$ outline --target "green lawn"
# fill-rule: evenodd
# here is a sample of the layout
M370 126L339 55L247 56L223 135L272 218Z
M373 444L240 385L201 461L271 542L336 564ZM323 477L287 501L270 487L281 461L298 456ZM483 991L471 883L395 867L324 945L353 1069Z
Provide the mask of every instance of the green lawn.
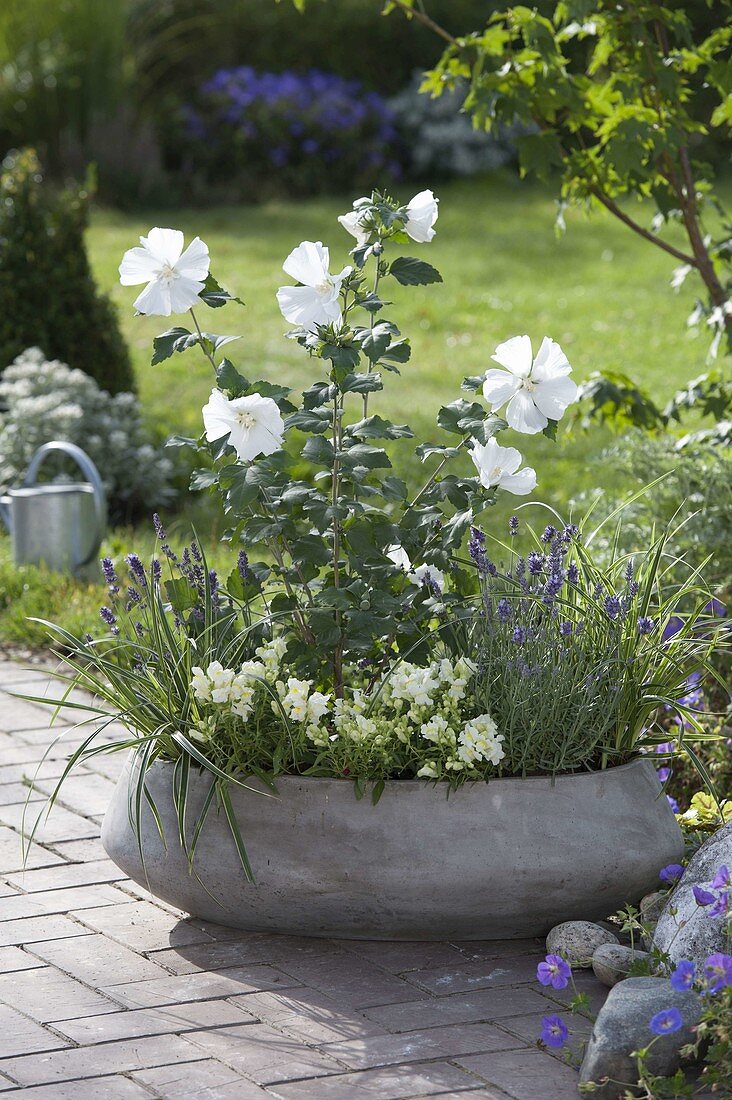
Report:
M595 369L617 368L641 379L661 401L703 367L707 339L688 334L684 321L693 304L693 279L678 297L668 287L674 260L637 238L608 215L569 213L567 235L554 236L554 198L546 191L505 177L452 183L438 188L442 208L433 245L411 248L442 270L445 284L423 288L390 288L395 303L389 312L413 342L413 356L400 377L388 375L386 390L373 405L410 424L419 436L439 438L433 421L439 405L459 397L462 377L485 371L496 343L512 335L529 332L536 348L545 333L560 342L580 379ZM166 326L164 319L135 318L132 306L136 291L119 286L116 269L123 252L153 225L182 227L188 239L198 233L209 245L216 278L248 304L201 314L210 329L245 335L229 352L244 374L301 387L311 380L312 363L282 335L286 328L275 301L276 288L287 280L280 268L285 255L302 239L321 239L331 247L333 271L345 264L351 240L334 219L351 205L347 199L138 214L95 211L87 240L97 282L118 304L124 334L132 350L140 395L149 421L160 433L199 433L200 413L213 381L204 357L191 352L154 368L149 365L151 338ZM25 623L26 614L65 619L71 627L97 629L99 590L64 584L32 569L19 576L10 568L7 539L0 539L0 642L41 641L41 632ZM598 431L554 444L544 438L512 437L538 471L537 496L560 508L590 487L617 488L617 476L610 464L599 459L608 437ZM206 517L187 500L175 525L182 534L187 520L198 514L198 529L210 552L216 544L221 520ZM132 543L151 549L147 532L117 532L108 548L120 554ZM412 482L422 473L407 441L401 448ZM510 498L490 515L491 526L498 527L512 505ZM641 209L639 219L647 222L650 212Z

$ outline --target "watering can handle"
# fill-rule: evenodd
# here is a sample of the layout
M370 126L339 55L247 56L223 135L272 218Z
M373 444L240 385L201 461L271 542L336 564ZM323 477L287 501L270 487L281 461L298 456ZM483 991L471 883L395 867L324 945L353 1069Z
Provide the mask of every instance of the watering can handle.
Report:
M67 441L53 440L39 447L31 459L24 481L24 488L35 485L39 469L46 456L50 453L59 451L65 453L74 460L87 478L93 489L96 521L96 529L90 553L82 562L77 563L77 567L87 565L97 553L103 539L107 516L106 495L100 475L96 466L89 456L78 446Z

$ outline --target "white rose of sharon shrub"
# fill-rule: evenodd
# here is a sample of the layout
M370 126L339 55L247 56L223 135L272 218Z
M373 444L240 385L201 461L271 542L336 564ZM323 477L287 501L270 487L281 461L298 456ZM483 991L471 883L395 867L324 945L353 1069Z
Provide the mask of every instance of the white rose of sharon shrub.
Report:
M75 641L77 666L85 684L135 720L142 780L149 762L160 758L209 770L218 800L228 812L229 784L253 775L270 780L281 773L350 778L360 794L370 782L376 800L387 779L420 777L452 784L489 777L509 768L509 722L496 720L482 666L468 639L480 600L485 552L478 523L503 491L524 496L536 486L536 471L521 467L521 453L496 441L512 421L521 431L538 431L559 418L576 393L559 347L546 339L534 363L528 336L499 347L503 393L492 376L464 379L463 391L481 391L496 408L509 401L506 421L477 399L457 395L436 412L436 439L417 443L415 454L428 470L420 488L409 485L394 468L415 435L410 427L373 410L390 374L410 371L411 346L394 317L402 293L443 281L435 266L402 250L434 238L438 200L426 189L404 205L379 190L356 200L352 212L339 220L356 241L343 268L332 276L330 248L305 239L288 255L283 268L299 285L279 288L277 302L312 373L301 394L270 380L246 377L224 353L236 336L207 331L195 313L241 302L219 286L209 267L208 249L197 237L184 253L182 234L157 228L126 254L120 269L123 284L148 283L136 304L142 312L190 311L192 328L177 325L153 339L153 365L180 354L203 353L215 376L199 439L171 439L202 457L190 485L219 493L235 552L230 573L209 569L198 542L175 554L156 516L159 555L147 570L139 556L130 553L124 580L110 558L103 563L109 603L101 609L105 638ZM515 417L519 390L531 406Z
M578 387L569 377L572 369L559 345L548 337L544 337L536 358L532 358L531 340L527 334L510 339L498 345L492 357L503 369L490 368L486 373L482 392L495 412L508 402L505 416L509 426L524 434L536 434L546 429L550 420L559 421L569 405L577 401Z
M147 283L145 288L135 301L135 308L147 315L169 316L173 313L183 313L199 303L199 297L209 273L209 253L207 245L197 236L183 252L184 236L181 231L167 228L152 228L146 237L140 237L140 245L125 252L119 270L121 285L130 286Z

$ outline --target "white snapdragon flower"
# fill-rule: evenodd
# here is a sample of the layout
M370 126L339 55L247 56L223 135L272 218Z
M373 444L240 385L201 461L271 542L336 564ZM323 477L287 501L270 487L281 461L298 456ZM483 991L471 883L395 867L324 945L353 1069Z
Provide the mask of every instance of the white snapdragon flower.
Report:
M387 692L392 701L409 703L410 707L422 707L430 704L434 693L439 687L439 681L432 666L425 668L402 662L388 680L387 685Z
M470 455L478 473L481 485L487 489L495 487L502 488L515 495L525 495L533 491L537 483L537 476L534 468L528 467L519 470L522 460L522 455L516 448L500 446L494 438L490 438L484 446L474 441L470 450Z
M289 677L286 683L278 681L276 685L283 706L289 718L298 722L304 722L309 719L308 706L308 697L313 681L305 680L300 680L294 677Z
M242 663L238 678L245 682L253 680L261 680L265 679L267 670L264 663L260 661L249 660Z
M431 190L424 190L413 197L407 205L408 218L405 224L405 231L416 243L430 243L435 235L434 225L438 217L438 200Z
M206 438L211 443L228 435L228 441L242 461L251 461L259 455L269 455L281 449L284 432L284 424L278 406L271 398L263 397L257 393L230 400L220 390L213 388L208 404L202 409Z
M420 733L423 738L433 743L438 744L445 742L454 744L455 740L455 735L444 716L435 713L427 722L421 724L420 729Z
M459 736L459 745L456 757L465 764L472 765L478 761L487 761L494 765L498 764L505 754L502 743L504 739L502 734L498 734L496 725L490 714L482 714L467 722Z
M416 773L418 778L437 779L439 773L434 763L428 762L421 767Z
M266 642L255 650L255 655L262 663L267 673L271 674L276 673L279 668L287 647L287 639L281 635Z
M340 297L341 284L351 271L351 267L347 266L336 276L329 273L329 249L320 242L304 241L292 251L283 264L283 270L301 285L296 287L286 286L277 290L277 300L281 311L286 320L310 331L317 325L324 325L340 321L341 316Z
M140 246L126 251L119 267L120 282L124 286L147 284L134 303L136 309L147 315L169 316L173 313L184 313L200 302L199 296L209 272L209 253L207 245L197 236L183 252L184 234L178 230L157 227L150 230L147 237L140 237Z
M316 724L328 713L330 704L331 694L325 694L318 691L314 691L309 696L307 700L307 718L309 722Z
M211 702L211 686L208 678L203 669L197 666L193 666L191 684L195 696L199 701L206 702Z
M549 419L559 421L569 405L576 401L578 392L576 384L568 377L572 369L559 345L548 337L544 338L536 358L532 360L532 345L528 335L514 337L499 345L492 357L503 369L490 368L486 373L483 392L494 412L508 402L505 417L510 427L525 434L537 434L547 426Z
M226 669L218 662L212 662L207 669L207 675L211 688L211 701L220 705L231 701L232 688L235 676L234 670L230 669Z

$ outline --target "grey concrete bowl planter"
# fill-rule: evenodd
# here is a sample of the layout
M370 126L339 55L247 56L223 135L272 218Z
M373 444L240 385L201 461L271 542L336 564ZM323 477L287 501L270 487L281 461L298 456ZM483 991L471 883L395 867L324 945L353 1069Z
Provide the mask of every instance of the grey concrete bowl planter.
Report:
M144 864L129 816L129 765L120 780L104 820L101 839L108 854L126 874L160 898L197 917L250 930L325 937L391 939L485 939L535 936L566 919L598 919L656 887L659 869L682 856L683 838L648 758L597 773L469 783L449 796L446 786L420 781L389 781L376 807L368 796L358 801L350 781L282 776L277 782L279 797L266 797L232 785L231 798L257 882L245 880L223 810L212 807L197 843L193 875L180 843L172 794L173 764L158 761L148 770L147 785L162 817L165 845L146 805L141 832ZM191 772L188 819L191 831L210 786L210 776Z

